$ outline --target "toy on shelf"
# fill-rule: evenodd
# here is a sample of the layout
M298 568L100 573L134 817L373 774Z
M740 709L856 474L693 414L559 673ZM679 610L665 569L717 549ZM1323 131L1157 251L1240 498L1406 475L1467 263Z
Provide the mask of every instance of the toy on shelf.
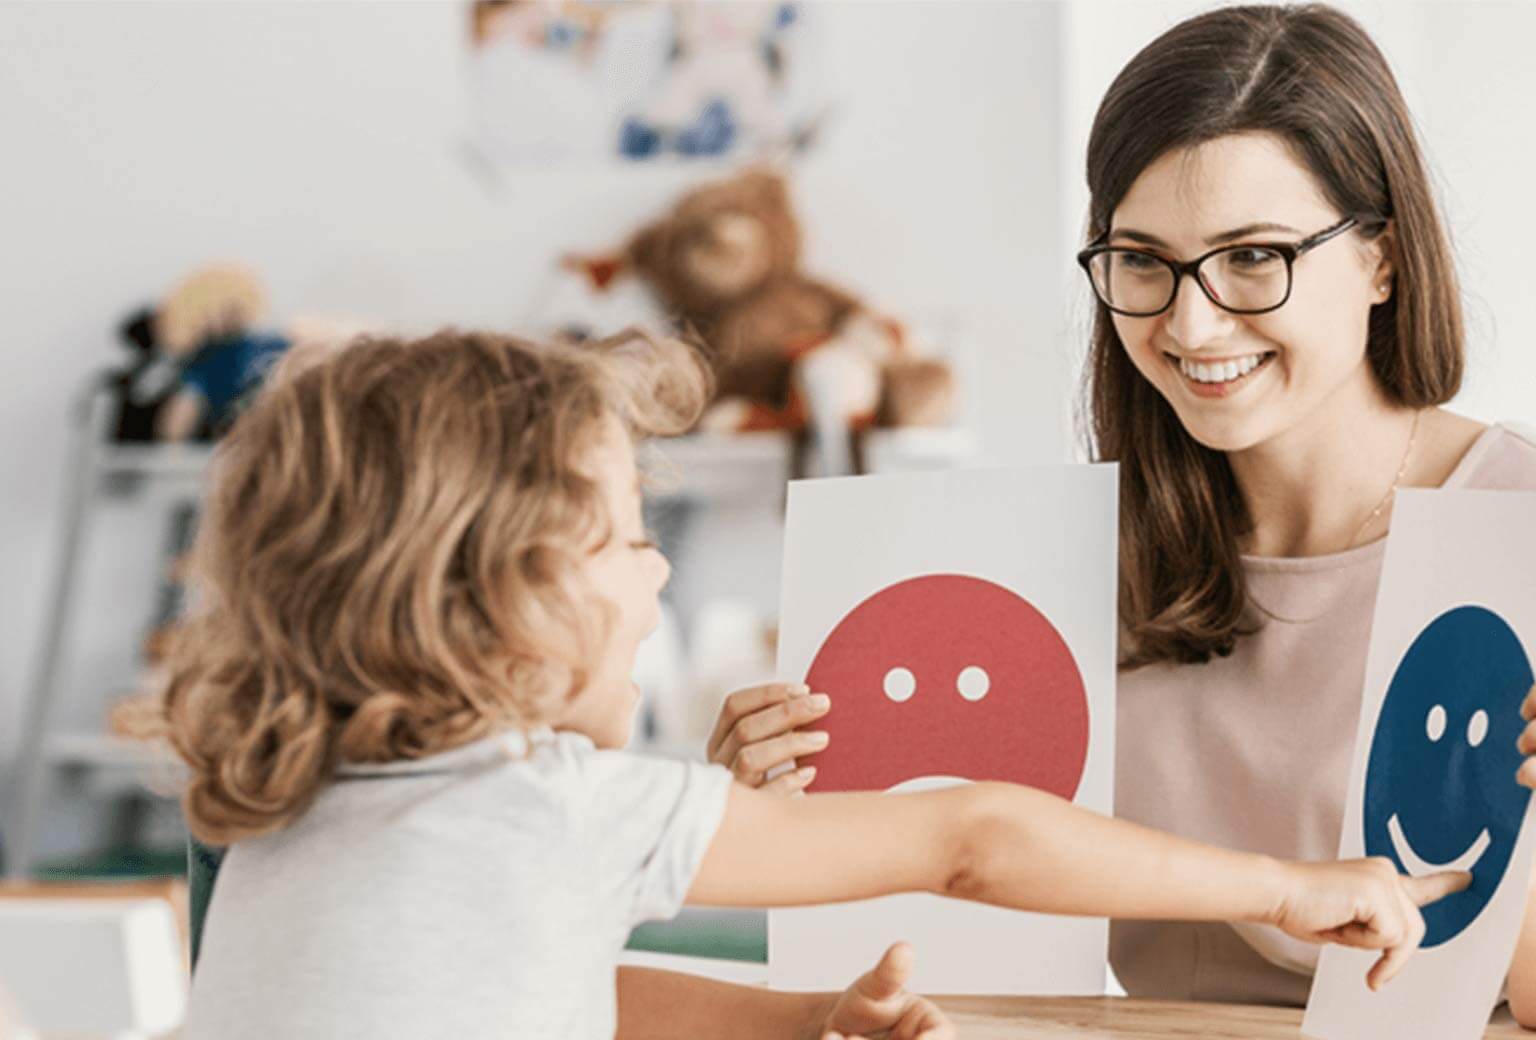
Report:
M111 372L108 377L115 408L110 436L115 443L144 443L156 440L156 424L159 414L176 389L174 367L163 362L158 353L155 336L154 307L146 306L136 310L123 320L118 328L119 337L132 352L130 360L123 368ZM193 433L196 439L207 439L208 431L205 424Z
M136 353L134 361L115 378L118 400L113 436L117 442L209 440L232 421L241 399L259 385L268 371L290 346L290 337L257 329L266 312L266 292L257 275L241 265L222 263L199 268L176 285L163 299L128 316L119 332Z
M690 157L716 157L742 151L760 154L774 147L804 147L813 135L814 124L792 127L784 109L787 55L799 20L797 6L789 3L696 3L675 5L667 69L641 109L625 118L620 128L619 153L630 159L643 159L666 153Z
M155 315L156 336L161 351L179 364L179 388L166 403L157 421L157 435L164 440L187 440L204 421L216 432L233 417L238 400L257 386L289 345L287 338L255 330L266 312L266 293L255 273L235 264L217 264L195 271L169 292Z
M670 211L635 234L617 255L569 257L566 263L583 271L597 289L605 289L627 275L645 284L662 312L701 339L710 352L718 383L718 396L701 423L703 429L726 432L762 430L853 432L855 460L858 453L857 432L876 426L933 426L948 423L954 408L955 380L949 363L922 351L900 322L867 306L855 295L805 274L800 267L801 234L783 177L765 169L755 169L690 191Z

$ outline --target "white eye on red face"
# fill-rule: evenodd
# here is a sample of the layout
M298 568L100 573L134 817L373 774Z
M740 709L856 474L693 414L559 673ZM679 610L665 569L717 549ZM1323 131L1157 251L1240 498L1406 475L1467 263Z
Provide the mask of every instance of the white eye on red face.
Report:
M976 702L985 697L991 688L991 678L988 672L980 666L970 665L960 670L955 680L955 691L967 701ZM910 669L898 666L892 668L885 673L882 684L885 695L893 702L904 703L917 692L917 678Z

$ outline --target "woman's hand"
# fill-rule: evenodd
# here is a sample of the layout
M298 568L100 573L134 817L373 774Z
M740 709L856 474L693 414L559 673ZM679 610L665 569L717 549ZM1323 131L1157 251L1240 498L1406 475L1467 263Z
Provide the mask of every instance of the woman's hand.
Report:
M811 1040L858 1040L878 1033L892 1040L952 1040L956 1035L952 1024L942 1011L928 999L906 992L905 985L911 973L914 957L911 947L905 943L897 943L889 948L875 967L857 980L843 993L835 998L831 1008L815 1015L804 1035Z
M1292 936L1315 943L1332 942L1348 946L1385 951L1367 973L1367 984L1376 991L1399 971L1422 941L1426 928L1419 908L1469 886L1472 874L1465 872L1442 872L1422 877L1400 876L1390 858L1376 857L1338 862L1283 864L1288 876L1283 898L1271 922Z
M1518 783L1536 790L1536 720L1536 700L1536 686L1533 686L1522 705L1521 715L1529 723L1518 740L1518 749L1527 758L1518 769L1517 776Z
M767 782L767 774L782 765L798 766L797 759L823 750L829 741L826 732L801 730L827 713L831 700L824 694L812 694L803 683L772 683L736 691L726 698L707 746L708 760L728 767L740 783L774 793L788 794L803 790L815 776L815 767L793 768Z

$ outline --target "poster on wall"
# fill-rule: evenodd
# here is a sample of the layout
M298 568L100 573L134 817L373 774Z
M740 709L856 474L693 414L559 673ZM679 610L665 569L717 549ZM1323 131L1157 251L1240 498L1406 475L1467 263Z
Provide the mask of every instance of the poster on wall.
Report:
M1331 945L1322 950L1302 1032L1319 1040L1364 1040L1381 1037L1469 1040L1482 1036L1504 981L1521 927L1532 868L1532 798L1514 779L1522 760L1515 744L1526 724L1519 710L1533 683L1532 648L1536 648L1536 599L1530 578L1536 567L1529 534L1536 529L1536 493L1505 491L1404 491L1398 493L1373 623L1362 707L1339 856L1383 856L1402 873L1418 876L1446 870L1471 872L1471 886L1423 909L1426 933L1420 948L1393 981L1374 993L1363 981L1375 954Z
M1111 812L1114 727L1117 478L1114 465L962 470L793 482L789 487L777 674L832 696L832 711L817 725L831 736L808 792L867 790L892 794L966 782L1000 780L1035 786L1105 814ZM912 987L936 993L1099 994L1105 989L1106 921L1026 913L920 894L769 912L769 971L773 985L797 990L840 987L892 941L905 938L921 950Z
M804 3L624 0L480 0L469 5L470 152L482 164L494 169L556 163L649 162L704 159L748 160L789 155L811 145L827 107L817 77L815 13Z

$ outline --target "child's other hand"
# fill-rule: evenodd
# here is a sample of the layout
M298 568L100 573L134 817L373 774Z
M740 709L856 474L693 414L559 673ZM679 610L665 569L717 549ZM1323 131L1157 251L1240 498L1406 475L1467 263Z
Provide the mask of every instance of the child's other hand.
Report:
M905 986L914 962L913 950L907 943L896 943L889 948L875 967L857 980L837 998L824 1017L818 1014L806 1034L816 1040L858 1040L878 1034L893 1040L954 1040L956 1033L947 1016L928 999L906 992Z
M1533 686L1522 706L1521 711L1522 717L1529 722L1518 741L1518 749L1526 758L1517 771L1517 780L1525 786L1536 789L1536 720L1536 700L1536 686Z
M1464 872L1442 872L1420 877L1399 874L1390 858L1375 857L1340 862L1283 864L1287 876L1282 900L1271 922L1294 937L1313 942L1332 942L1354 947L1384 951L1367 974L1367 984L1376 991L1396 974L1421 943L1426 930L1419 908L1469 886L1472 874Z
M728 767L739 782L775 793L788 794L804 789L815 776L815 767L794 768L765 783L766 774L786 762L795 767L797 758L817 753L827 747L828 737L824 732L799 729L826 714L831 702L825 694L812 694L803 683L772 683L736 691L726 698L707 746L708 760Z

